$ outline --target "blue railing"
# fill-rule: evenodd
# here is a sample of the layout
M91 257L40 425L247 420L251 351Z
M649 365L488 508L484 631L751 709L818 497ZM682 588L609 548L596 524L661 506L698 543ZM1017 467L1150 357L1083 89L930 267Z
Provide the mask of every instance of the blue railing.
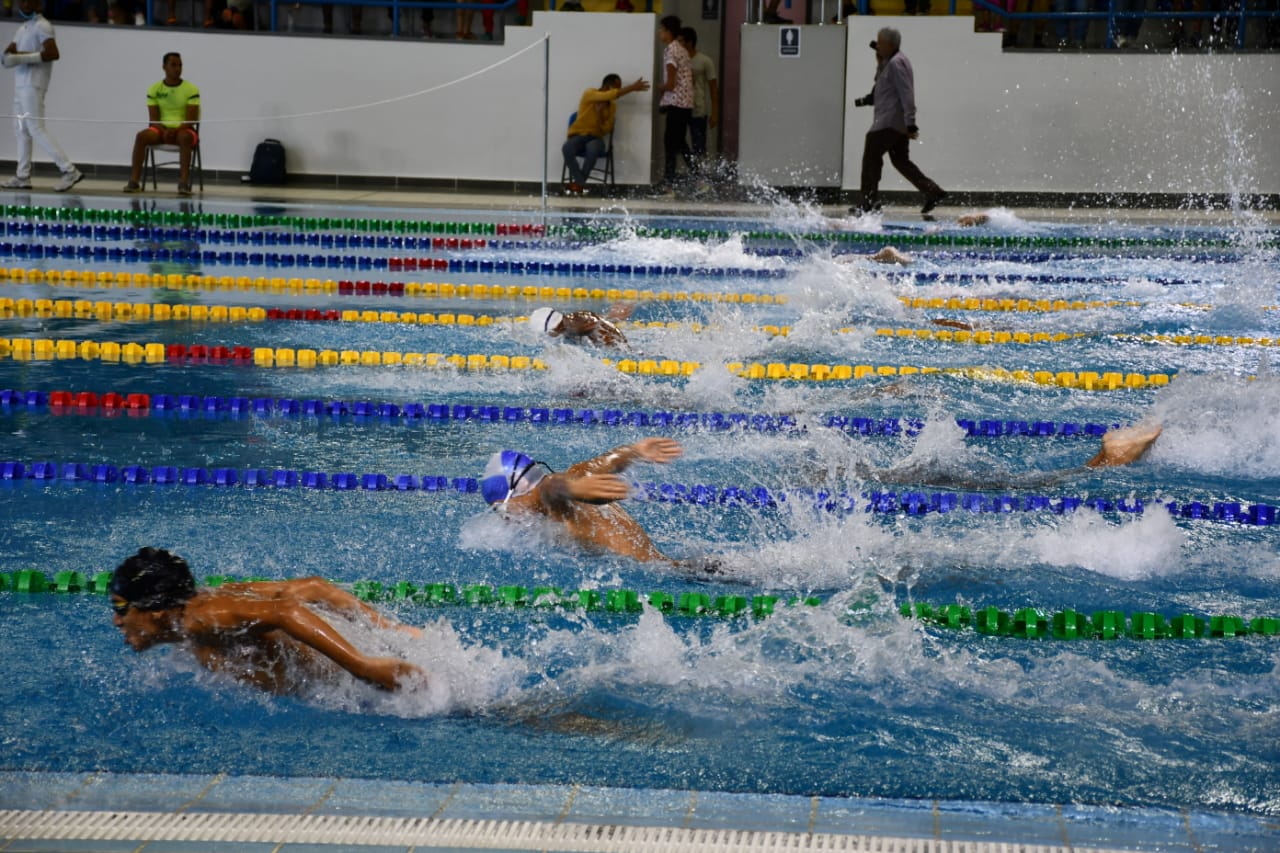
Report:
M1105 19L1107 24L1106 48L1115 47L1116 21L1155 19L1230 21L1236 22L1235 45L1237 49L1244 47L1247 23L1252 20L1280 20L1280 11L1248 9L1241 0L1230 0L1231 8L1218 10L1154 11L1117 9L1117 0L1106 0L1105 7L1085 12L1011 12L986 0L971 0L974 11L983 10L1006 21L1061 21L1073 23ZM873 14L871 0L856 0L860 16ZM957 0L948 0L948 15L957 15ZM1097 5L1100 0L1085 0Z
M464 10L498 12L505 11L515 6L519 0L505 0L491 3L475 2L453 2L453 0L343 0L335 5L388 8L391 13L391 36L398 34L401 10L444 9L457 11ZM280 5L292 6L297 5L334 5L333 0L270 0L270 31L278 31L278 11Z

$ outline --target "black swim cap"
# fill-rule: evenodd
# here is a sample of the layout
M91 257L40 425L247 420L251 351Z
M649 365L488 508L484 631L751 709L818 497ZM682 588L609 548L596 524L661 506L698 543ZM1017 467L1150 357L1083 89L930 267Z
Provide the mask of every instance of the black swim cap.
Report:
M110 594L120 597L137 609L147 611L168 609L183 604L196 593L196 584L187 563L183 558L163 549L145 547L119 565L113 574L108 590Z

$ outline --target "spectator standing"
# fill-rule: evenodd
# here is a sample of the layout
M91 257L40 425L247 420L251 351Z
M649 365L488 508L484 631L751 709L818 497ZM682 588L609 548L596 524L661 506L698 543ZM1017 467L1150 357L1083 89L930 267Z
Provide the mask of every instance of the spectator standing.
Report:
M41 13L41 0L19 0L19 12L24 21L0 58L0 65L14 69L15 92L14 99L15 131L17 139L17 165L14 177L0 184L4 189L31 189L32 143L37 143L52 158L63 175L53 188L59 192L65 192L82 180L83 175L70 160L45 128L45 95L51 79L52 63L60 57L53 26Z
M719 96L716 66L709 56L697 50L697 32L691 27L682 27L680 38L690 57L694 97L694 102L689 124L689 130L694 168L705 175L706 163L708 128L714 129L719 123Z
M605 138L612 132L616 117L617 99L633 92L649 90L649 84L642 77L624 87L618 74L607 74L600 87L587 89L581 96L576 117L569 128L566 141L562 147L564 161L570 175L570 182L567 188L568 194L581 195L596 161L606 150ZM578 164L578 156L584 157L582 164Z
M150 146L160 144L176 144L179 148L179 168L178 191L180 195L190 195L192 191L190 181L190 165L194 148L198 141L195 125L200 118L200 99L198 87L182 78L183 63L180 54L171 51L163 56L164 79L150 86L146 98L150 126L136 134L133 150L131 178L122 190L128 193L142 192L141 176L147 150Z
M689 54L678 40L683 23L677 16L666 16L660 20L658 35L665 47L663 56L664 76L661 91L660 110L665 116L664 141L664 178L659 187L660 192L672 192L676 181L677 157L682 154L687 160L689 153L686 138L694 104L692 69Z
M861 208L853 208L851 212L871 212L880 210L878 188L883 168L883 157L887 152L895 169L926 196L921 213L928 214L947 194L941 187L922 173L909 157L909 141L918 138L912 66L900 49L901 35L895 28L881 28L874 46L877 59L877 69L872 93L854 101L855 106L874 106L873 124L866 135L861 170Z

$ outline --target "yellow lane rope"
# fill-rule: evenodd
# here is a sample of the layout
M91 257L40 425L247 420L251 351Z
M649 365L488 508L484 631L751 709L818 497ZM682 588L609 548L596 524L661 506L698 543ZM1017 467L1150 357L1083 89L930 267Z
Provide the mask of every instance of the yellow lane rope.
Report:
M296 277L204 276L191 274L139 273L85 270L48 270L0 267L0 284L45 284L53 286L102 288L108 287L183 290L253 290L277 293L332 294L342 292L340 280ZM692 302L779 305L789 302L786 294L654 290L631 288L593 288L560 286L461 284L442 282L398 282L393 284L408 297L495 299L623 301ZM946 297L899 296L899 300L908 308L934 310L1039 313L1141 307L1149 303L1129 300L1086 300L974 297ZM1209 311L1214 306L1196 303L1176 303L1180 307ZM1266 304L1261 311L1280 310L1280 306Z
M191 274L137 273L82 270L46 270L0 267L0 283L37 284L72 287L160 288L174 290L254 290L276 293L337 294L344 291L340 281L334 279L232 276L203 276ZM375 282L380 286L395 286L405 297L550 300L600 300L646 302L696 302L773 305L787 303L787 297L783 294L655 290L631 288L593 288L560 286L464 284L428 282ZM342 279L361 285L374 285L354 274L351 279Z
M172 305L165 303L138 303L80 300L18 299L0 298L0 318L34 316L109 321L263 322L270 318L268 309L262 307L211 305ZM928 328L877 328L872 333L878 337L885 337L983 345L1058 343L1088 336L1094 333L1060 331L1054 332L1006 330L959 330ZM332 312L332 317L289 317L284 319L362 323L414 324L452 327L485 327L526 322L528 317L442 312L438 313L346 309ZM1255 346L1280 346L1280 338L1215 335L1199 333L1165 334L1118 334L1108 335L1113 339L1172 345ZM624 329L688 330L697 333L719 328L712 325L674 321L620 322ZM784 325L757 325L751 330L774 336L789 336L792 327ZM869 329L844 326L836 331L841 334L868 333Z
M1093 371L1034 371L984 367L877 366L873 365L735 362L723 366L735 375L748 380L835 381L936 374L960 376L977 380L1012 381L1085 390L1121 390L1167 385L1173 377L1163 373L1148 374ZM548 365L538 357L504 355L304 349L259 347L252 349L252 361L257 367L404 366L473 371L546 370ZM0 357L21 361L66 360L75 359L127 364L164 363L170 359L172 346L180 346L184 354L178 358L196 358L185 346L157 343L81 341L62 339L0 338ZM689 376L704 367L700 362L650 359L602 359L602 363L628 374L672 376Z

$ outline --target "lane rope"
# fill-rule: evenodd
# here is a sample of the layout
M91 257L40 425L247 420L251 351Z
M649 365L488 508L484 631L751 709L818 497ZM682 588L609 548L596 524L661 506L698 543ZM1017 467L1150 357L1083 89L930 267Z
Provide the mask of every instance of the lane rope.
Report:
M815 595L734 594L596 589L566 590L553 586L467 584L460 587L448 582L390 582L358 580L348 586L353 595L368 603L397 602L436 608L467 607L518 609L556 609L613 614L635 614L651 608L669 616L768 618L784 608L819 607L831 602ZM963 604L935 605L905 602L897 610L902 617L953 630L969 629L988 636L1027 639L1088 640L1222 639L1280 636L1280 618L1259 616L1248 619L1235 615L1197 615L1184 611L1169 617L1153 611L1094 610L1091 615L1069 608L1054 612L1024 606L1009 613L993 605L975 609ZM34 568L0 574L0 591L16 594L107 594L111 572L90 574L62 570L50 578ZM231 576L208 576L202 585L215 588L242 580ZM847 606L848 614L865 613L870 605L860 603Z
M58 339L0 338L0 359L11 358L16 361L80 360L130 364L192 364L269 368L364 367L397 366L470 371L547 370L547 363L538 357L478 354L453 354L366 350L324 350L235 346L218 346ZM739 378L750 380L827 382L924 375L956 376L975 381L1013 382L1091 391L1135 390L1168 385L1177 374L1103 371L1036 371L980 366L952 367L789 363L729 362L723 367ZM626 374L678 377L691 375L704 367L701 362L664 359L601 359L601 363Z
M647 482L632 482L633 499L658 503L775 509L784 504L839 514L862 513L921 516L966 512L976 514L1003 514L1045 512L1068 515L1084 507L1100 513L1143 514L1148 500L1139 497L1111 498L1065 495L994 496L973 492L834 492L818 489L777 489L773 488ZM315 490L319 491L418 492L465 495L479 492L479 483L476 477L459 477L251 468L247 469L45 461L27 462L0 461L0 482L71 482L163 486L172 485ZM1276 506L1226 501L1152 502L1176 517L1264 527L1276 524Z
M683 412L611 409L578 409L546 406L522 407L494 404L400 403L352 400L258 397L160 393L0 389L0 416L22 412L48 411L55 416L114 416L122 411L157 416L222 418L243 416L348 419L358 422L439 422L526 423L582 427L615 427L678 430L781 432L806 432L793 415L772 415L765 413ZM953 421L971 437L1097 438L1120 425L1066 421L978 419L958 418ZM925 424L919 417L870 417L830 414L819 420L823 427L862 436L916 436Z

